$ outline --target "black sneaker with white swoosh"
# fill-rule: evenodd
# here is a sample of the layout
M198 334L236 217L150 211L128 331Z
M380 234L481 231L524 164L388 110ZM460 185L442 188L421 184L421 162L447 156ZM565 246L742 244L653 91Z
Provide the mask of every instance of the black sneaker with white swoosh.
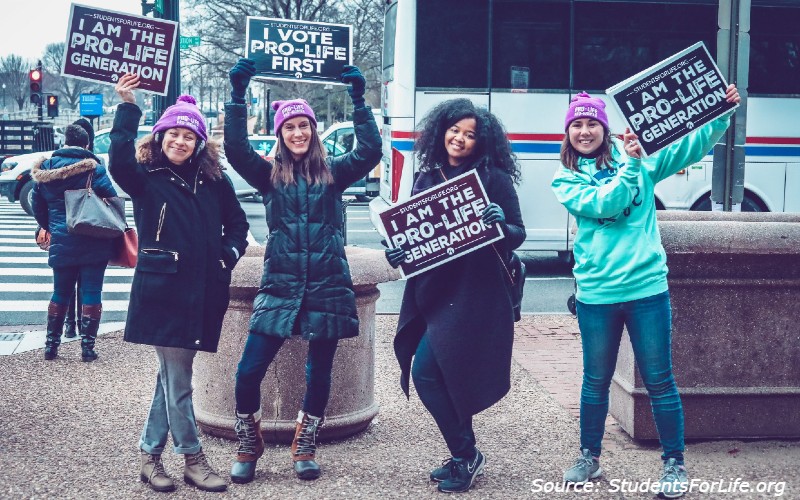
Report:
M443 481L438 484L438 490L442 492L464 492L469 490L472 486L477 476L482 473L486 461L484 456L480 451L476 449L476 454L471 460L454 458L451 463L451 477Z

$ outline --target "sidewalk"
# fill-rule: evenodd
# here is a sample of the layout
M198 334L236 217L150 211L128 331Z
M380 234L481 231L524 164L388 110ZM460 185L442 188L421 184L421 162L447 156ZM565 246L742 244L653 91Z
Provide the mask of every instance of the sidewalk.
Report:
M149 347L123 343L121 331L100 336L97 347L100 357L95 363L81 363L78 343L62 344L57 361L45 362L39 349L0 358L0 420L5 428L0 438L0 498L213 498L183 483L181 476L182 459L169 451L164 454L166 468L176 479L178 490L168 496L154 493L138 480L138 436L147 412L156 371L155 357ZM578 436L577 406L580 383L580 344L575 320L570 316L537 316L526 316L517 325L511 393L496 405L474 419L478 445L488 458L485 473L464 498L635 498L653 498L652 494L617 490L621 485L629 490L656 478L660 471L658 443L635 443L609 418L603 458L604 478L593 483L594 492L545 493L546 489L561 488L561 473L577 454ZM381 411L367 431L344 441L322 444L318 455L324 474L317 482L303 482L295 478L290 462L288 445L269 446L259 465L254 483L229 486L226 498L393 499L444 498L426 476L448 454L433 422L414 393L407 402L398 385L399 371L391 348L397 315L382 315L377 318L375 392ZM729 485L736 477L751 482L786 481L783 498L800 498L800 481L794 472L800 460L800 443L793 441L727 441L688 443L686 456L691 477L706 480L705 488ZM202 442L213 466L227 475L236 443L203 435ZM691 494L689 498L748 498L776 496L772 494Z

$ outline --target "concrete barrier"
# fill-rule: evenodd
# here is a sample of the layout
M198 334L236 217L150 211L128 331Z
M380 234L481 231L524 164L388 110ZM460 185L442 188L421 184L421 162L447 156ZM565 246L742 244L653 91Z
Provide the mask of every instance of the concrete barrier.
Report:
M375 304L380 294L376 284L399 279L399 273L388 265L382 251L352 247L345 247L353 280L360 326L359 336L339 341L333 369L331 396L326 412L326 421L320 432L320 440L342 438L359 432L367 427L379 410L374 398L374 364ZM230 305L224 320L222 336L217 354L200 353L194 362L194 403L197 422L205 433L235 440L235 374L248 332L248 325L254 299L261 279L263 266L263 247L250 247L233 272ZM305 387L305 366L308 342L294 336L286 341L271 365L261 386L262 404L262 434L267 442L292 442L297 412L301 409Z
M673 314L673 368L684 406L686 438L798 438L800 434L800 284L800 214L695 212L658 212L659 227L666 252ZM647 394L637 370L626 331L623 338L612 388L610 411L626 432L636 439L658 439Z

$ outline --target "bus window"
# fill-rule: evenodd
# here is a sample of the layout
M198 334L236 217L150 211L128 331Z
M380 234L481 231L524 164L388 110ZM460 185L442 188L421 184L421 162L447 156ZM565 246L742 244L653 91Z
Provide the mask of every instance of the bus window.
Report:
M386 82L394 80L395 43L397 10L397 2L389 7L385 15L384 22L384 37L383 41L382 66L383 71L382 76L383 81Z
M569 87L569 4L562 1L527 0L527 1L496 0L494 4L493 19L493 28L492 89L564 89Z
M800 95L800 30L800 10L796 7L775 7L761 4L766 2L753 2L751 9L751 52L749 74L749 90L752 95Z
M647 68L702 39L712 55L716 53L717 2L695 2L677 6L679 2L646 3L642 2L585 2L575 2L574 65L574 82L572 88L590 91L604 90L625 78ZM676 6L680 8L680 15L676 15Z
M416 62L416 88L459 88L488 89L488 77L487 73L489 44L488 37L489 1L444 0L426 0L417 3Z

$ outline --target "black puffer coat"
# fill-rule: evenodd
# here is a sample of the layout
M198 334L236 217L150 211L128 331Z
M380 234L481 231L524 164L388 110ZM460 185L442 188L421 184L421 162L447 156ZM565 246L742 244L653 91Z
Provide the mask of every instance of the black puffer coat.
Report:
M132 198L139 241L139 254L133 281L124 338L128 342L215 352L218 346L223 318L228 307L231 270L247 246L248 223L228 177L210 180L197 170L192 186L174 172L181 167L171 165L163 159L160 147L152 135L144 136L134 148L141 111L135 104L123 103L118 106L110 137L111 141L109 169L113 178ZM219 144L210 140L197 161L219 163Z
M85 188L90 174L92 175L92 188L99 197L106 198L118 196L99 159L86 149L77 147L65 147L54 152L50 159L43 159L35 164L31 172L31 176L35 182L32 201L32 209L37 223L51 233L51 242L48 261L50 267L60 267L99 263L106 263L112 255L112 240L68 233L64 195L65 190L77 190Z
M225 118L225 149L228 160L246 181L262 193L267 210L267 220L270 233L265 252L264 268L260 288L255 300L250 325L251 333L287 337L291 335L296 323L304 339L339 339L358 335L358 321L352 282L344 248L342 232L342 192L355 181L365 176L379 161L381 154L381 139L370 109L360 107L354 110L355 132L358 144L352 153L328 160L334 183L311 185L299 176L295 185L272 186L270 176L273 165L254 152L246 137L246 106L228 103Z
M490 245L408 279L403 298L394 345L401 370L401 386L408 397L409 391L409 378L412 360L422 335L427 335L435 357L443 373L447 390L461 419L465 419L491 406L510 390L510 374L514 329L513 309L508 291L508 278L497 253ZM499 204L505 213L506 221L503 227L505 238L495 243L494 247L507 260L510 252L521 245L526 237L517 195L510 176L496 168L477 170L490 201ZM415 193L444 182L439 169L421 174L415 183Z

